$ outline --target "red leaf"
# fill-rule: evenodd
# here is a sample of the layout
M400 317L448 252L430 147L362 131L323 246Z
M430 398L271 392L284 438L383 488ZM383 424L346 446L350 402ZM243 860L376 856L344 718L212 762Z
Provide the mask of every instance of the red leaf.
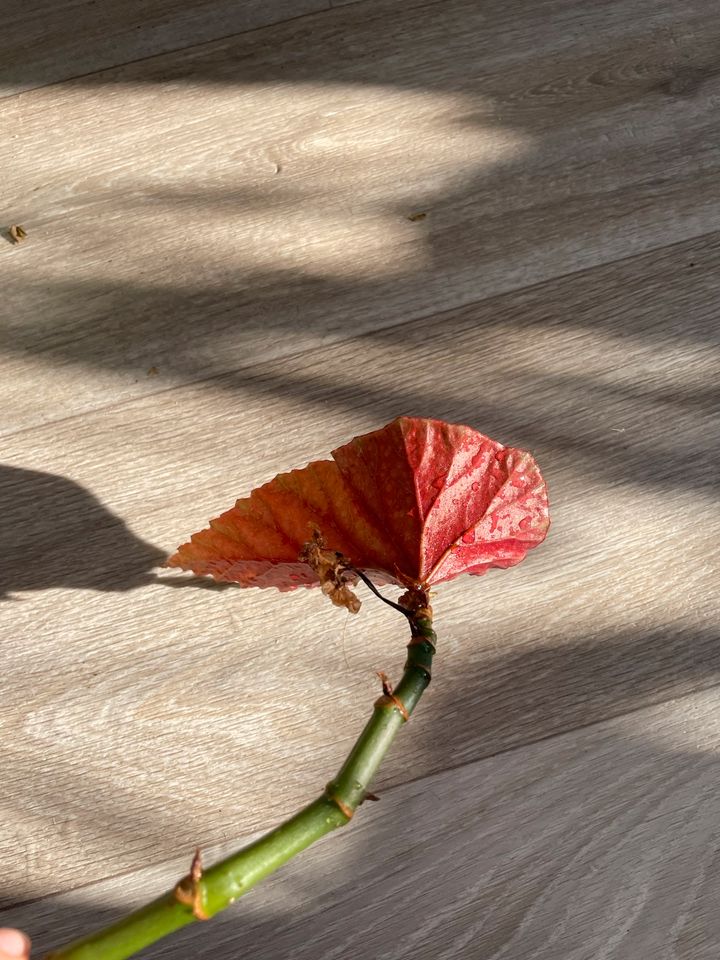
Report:
M468 427L426 419L401 417L379 430L359 437L332 452L333 460L315 461L304 468L280 475L237 503L182 546L166 564L246 586L275 587L286 590L320 583L312 567L298 559L304 545L318 529L329 549L339 552L378 583L418 583L428 587L464 573L483 574L491 567L510 567L544 539L549 525L547 491L538 467L529 453L502 445Z

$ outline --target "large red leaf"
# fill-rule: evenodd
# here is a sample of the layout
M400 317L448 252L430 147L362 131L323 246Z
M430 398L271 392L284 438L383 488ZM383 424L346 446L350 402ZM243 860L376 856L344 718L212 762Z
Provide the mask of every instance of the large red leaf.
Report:
M468 427L435 420L401 417L379 430L359 437L332 452L333 460L316 461L301 469L282 474L253 492L178 549L166 564L246 586L273 586L283 590L320 583L312 567L298 558L314 529L320 531L327 547L342 554L350 563L379 582L417 583L428 587L464 573L483 574L491 567L508 567L522 560L527 551L544 540L549 524L547 491L538 467L529 453L502 445Z

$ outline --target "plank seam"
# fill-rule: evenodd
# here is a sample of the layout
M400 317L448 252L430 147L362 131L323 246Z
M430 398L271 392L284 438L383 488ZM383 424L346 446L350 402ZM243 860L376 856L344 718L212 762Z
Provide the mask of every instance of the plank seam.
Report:
M0 102L8 101L35 93L37 91L72 83L123 68L192 50L201 50L214 44L228 41L235 37L247 36L265 30L269 30L313 17L366 4L369 0L353 0L335 7L330 0L323 0L327 5L317 10L232 33L222 35L198 44L190 44L165 50L146 56L113 64L102 68L70 76L47 83L42 83L14 93L0 94ZM412 11L439 5L444 0L427 0L412 7Z

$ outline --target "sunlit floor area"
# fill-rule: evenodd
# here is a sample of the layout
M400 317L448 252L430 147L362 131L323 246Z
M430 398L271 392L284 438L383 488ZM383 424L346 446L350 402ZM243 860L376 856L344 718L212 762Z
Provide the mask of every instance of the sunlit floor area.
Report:
M378 671L400 675L407 639L403 619L366 593L358 616L334 608L315 590L285 594L217 585L161 567L166 555L252 488L404 413L462 423L535 454L549 485L553 524L547 541L518 568L439 586L433 599L439 641L433 684L381 770L375 793L347 829L323 841L209 924L196 924L142 956L179 960L716 960L720 952L720 706L718 458L720 451L720 20L711 0L676 2L336 0L166 0L159 4L32 0L6 17L0 73L0 128L3 138L0 257L0 613L1 668L0 925L27 929L42 952L109 922L175 884L200 845L208 863L289 815L320 792L345 757L379 693Z

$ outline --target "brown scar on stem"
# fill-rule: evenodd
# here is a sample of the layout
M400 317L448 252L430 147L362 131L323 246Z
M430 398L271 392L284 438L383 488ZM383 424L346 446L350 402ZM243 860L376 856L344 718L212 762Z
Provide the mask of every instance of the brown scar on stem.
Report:
M426 643L431 647L434 654L436 651L436 647L431 638L422 633L413 633L407 647L420 645Z
M191 907L194 917L198 920L209 920L210 918L204 909L202 902L202 889L200 885L203 871L202 864L202 855L199 846L195 852L191 865L190 873L176 884L173 893L176 900L182 904Z
M386 674L378 670L377 675L382 682L383 696L376 701L376 706L382 706L389 704L398 709L404 721L409 720L409 714L404 704L394 693L393 685Z
M342 800L334 791L334 785L331 783L325 787L325 794L329 800L335 804L344 816L346 816L348 820L352 819L355 811Z

